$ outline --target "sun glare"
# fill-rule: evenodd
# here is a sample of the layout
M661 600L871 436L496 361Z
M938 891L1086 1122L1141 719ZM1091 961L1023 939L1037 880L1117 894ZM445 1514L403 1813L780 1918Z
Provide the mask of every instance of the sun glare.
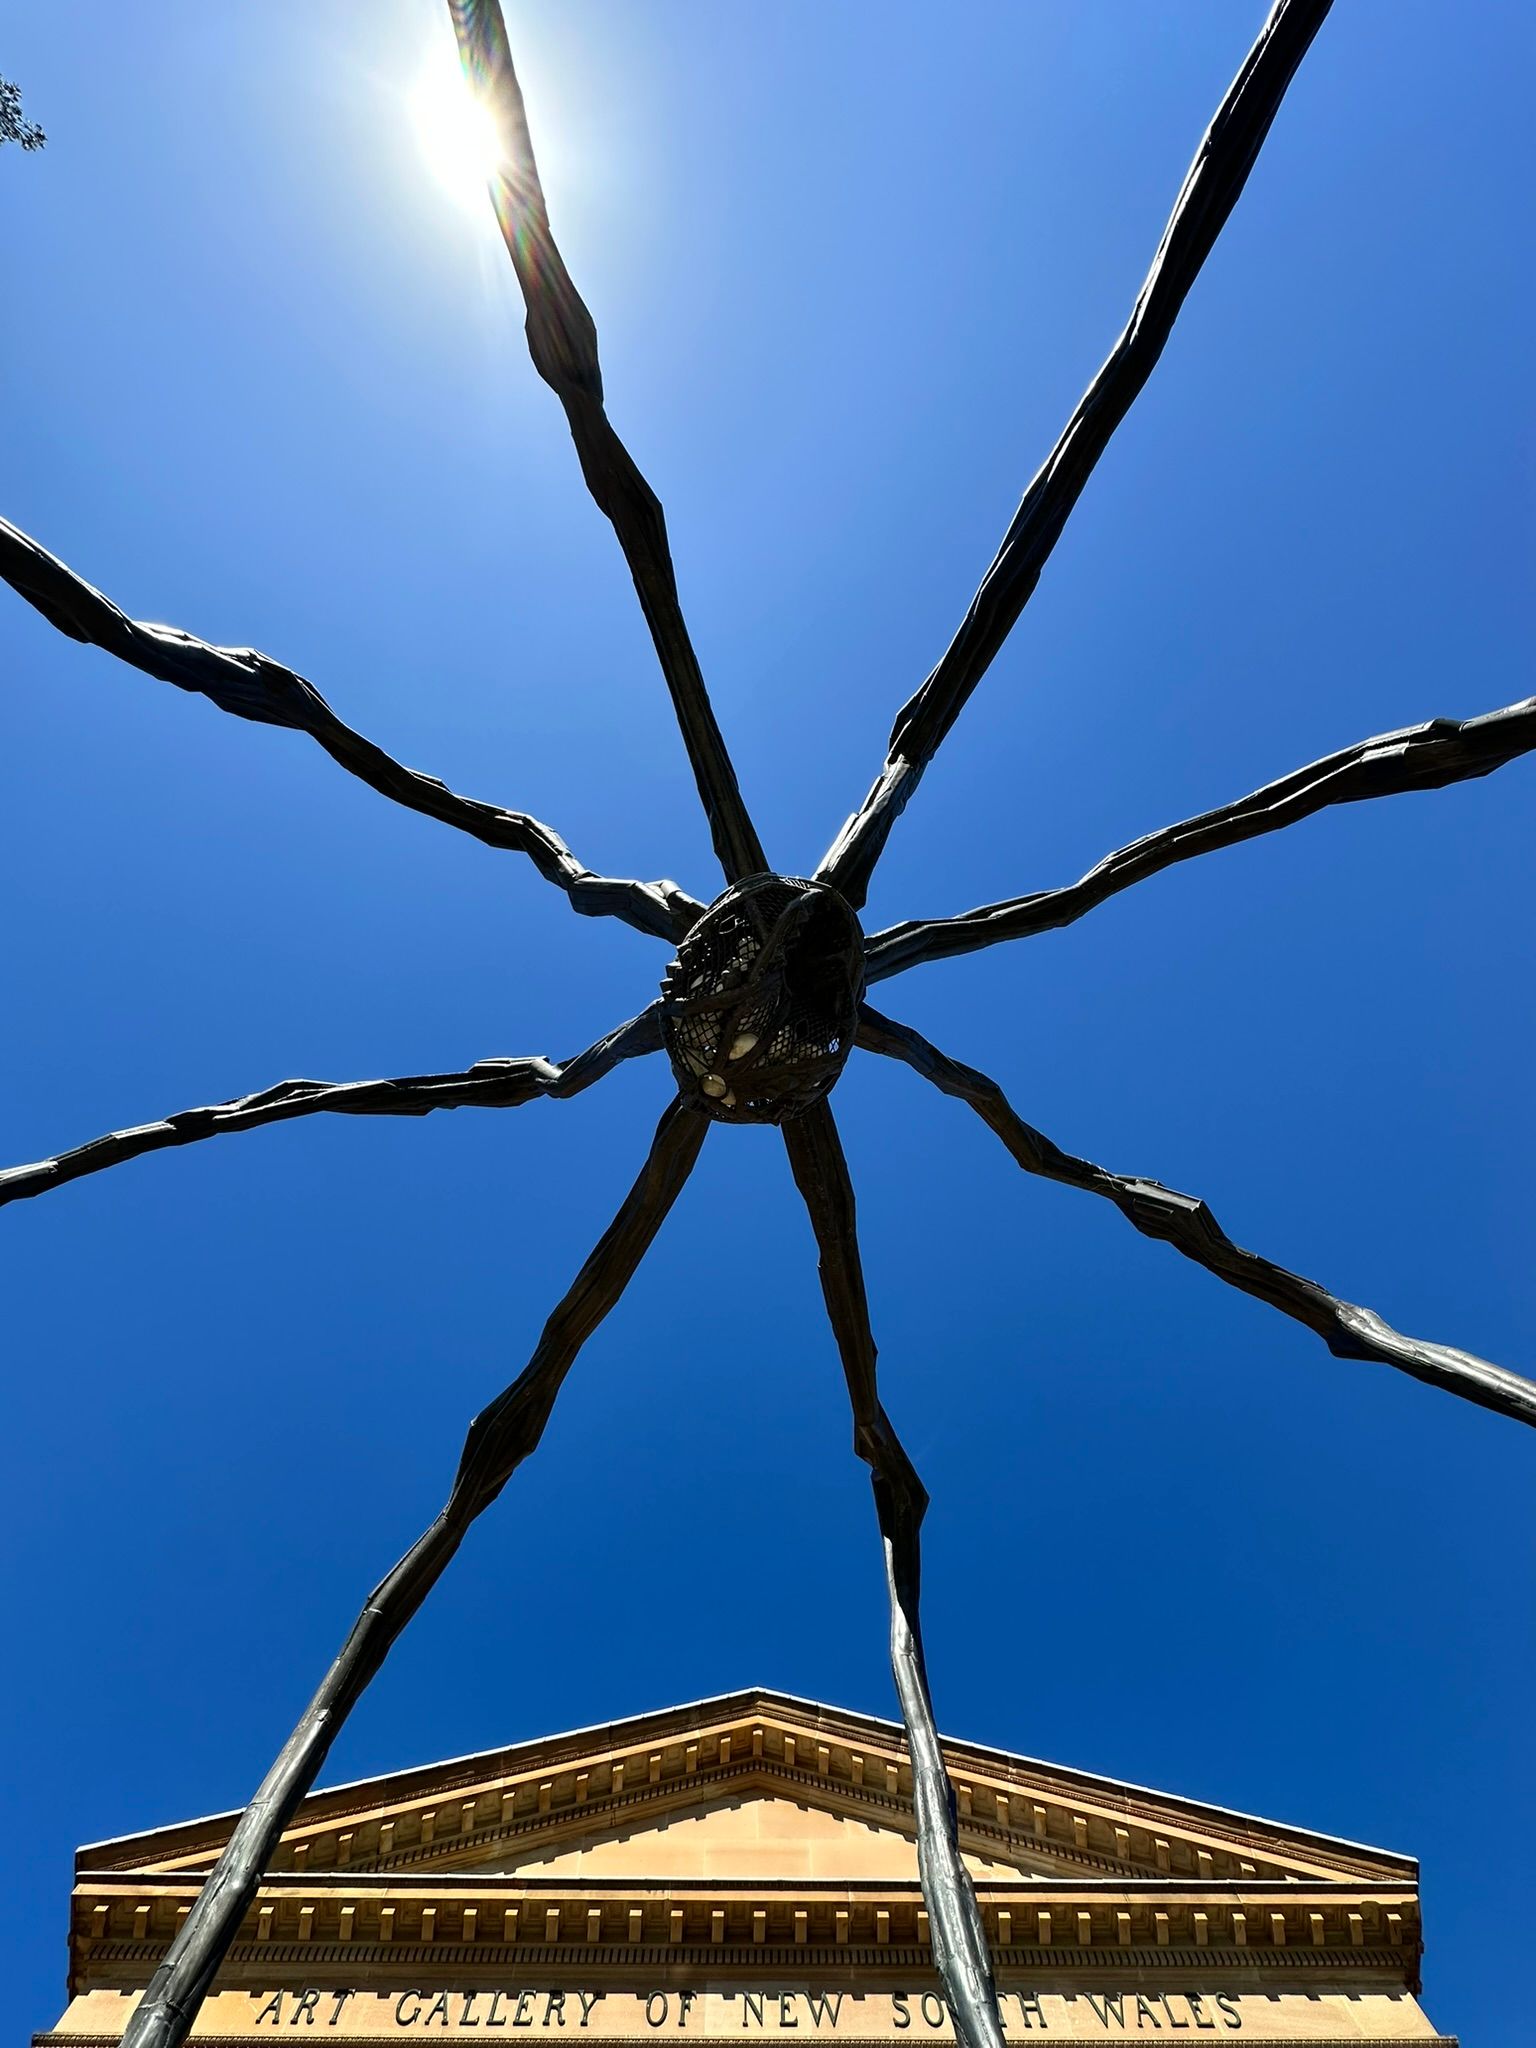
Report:
M412 96L411 107L420 147L438 181L449 194L467 207L484 205L486 187L503 159L495 122L488 108L475 99L456 69L435 70L421 82Z

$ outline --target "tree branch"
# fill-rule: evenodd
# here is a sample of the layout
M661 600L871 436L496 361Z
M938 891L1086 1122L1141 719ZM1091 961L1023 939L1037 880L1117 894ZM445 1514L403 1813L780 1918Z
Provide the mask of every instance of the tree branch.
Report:
M626 1059L661 1049L661 1005L657 1003L560 1066L540 1056L484 1060L464 1071L342 1083L295 1079L281 1082L261 1092L208 1107L185 1110L158 1121L109 1133L53 1158L0 1170L0 1205L37 1196L78 1179L149 1153L318 1113L366 1115L424 1115L437 1109L517 1107L539 1095L562 1098L582 1092Z
M1203 1201L1139 1177L1118 1175L1062 1150L1014 1112L996 1083L982 1073L949 1058L912 1029L863 1006L857 1043L866 1049L906 1062L941 1090L968 1103L995 1132L1024 1171L1110 1200L1140 1233L1165 1242L1224 1281L1313 1329L1337 1358L1388 1364L1419 1380L1518 1421L1536 1426L1536 1384L1470 1353L1400 1334L1369 1309L1336 1298L1319 1285L1232 1243Z
M925 1666L920 1620L920 1527L929 1499L878 1397L876 1360L856 1231L855 1198L831 1109L825 1102L782 1126L790 1163L817 1238L822 1290L843 1366L854 1417L855 1453L869 1465L883 1545L890 1607L890 1656L912 1761L920 1877L930 1917L934 1957L952 2010L956 2035L966 2048L1003 2048L1003 2035L989 1954L972 1883L960 1856L953 1794L938 1740Z
M527 854L544 879L563 889L579 913L618 917L638 929L670 940L683 936L704 907L670 881L647 883L602 877L587 869L551 829L529 816L456 794L436 779L405 767L341 721L310 682L255 649L214 646L176 628L131 619L99 591L10 523L0 519L0 577L68 638L98 647L156 679L205 697L232 716L307 733L344 769L399 804L466 832L491 847Z
M497 217L527 308L526 336L535 368L564 408L589 493L612 525L629 567L675 710L720 863L729 882L767 869L767 860L744 803L683 618L661 504L606 417L595 322L573 284L553 237L499 0L448 0L465 74L498 125L503 162L491 190Z
M217 1970L239 1930L288 1821L311 1786L347 1716L454 1555L472 1523L494 1501L515 1469L536 1448L567 1372L583 1344L615 1305L689 1176L708 1128L706 1118L674 1102L662 1118L645 1165L613 1221L548 1322L528 1367L471 1424L453 1486L442 1512L370 1596L319 1689L244 1814L123 2033L124 2048L175 2048L186 2040Z
M950 919L907 921L872 936L866 950L866 980L877 981L913 966L1067 926L1115 894L1175 864L1289 826L1331 806L1447 785L1484 776L1536 747L1536 698L1463 721L1441 719L1367 739L1315 761L1239 800L1151 833L1113 852L1073 884L981 907Z
M884 767L858 812L849 819L817 872L859 908L884 843L942 741L1017 621L1088 478L1162 353L1182 305L1244 186L1293 75L1327 13L1332 0L1278 0L1201 143L1125 328L1023 499L961 626L937 666L897 716Z

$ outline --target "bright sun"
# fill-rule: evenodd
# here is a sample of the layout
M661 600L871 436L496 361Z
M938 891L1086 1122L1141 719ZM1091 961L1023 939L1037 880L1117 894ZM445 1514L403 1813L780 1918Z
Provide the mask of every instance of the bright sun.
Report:
M420 146L438 180L450 195L466 206L483 206L486 187L504 158L492 113L473 97L456 68L435 68L417 87L411 98L411 109Z

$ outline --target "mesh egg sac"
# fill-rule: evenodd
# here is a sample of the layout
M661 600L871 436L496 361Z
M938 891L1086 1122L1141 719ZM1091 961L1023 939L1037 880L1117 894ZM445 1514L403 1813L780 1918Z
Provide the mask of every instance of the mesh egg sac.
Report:
M851 1046L863 983L863 936L856 917L842 897L822 883L764 874L746 879L725 892L684 939L662 985L667 1051L684 1098L719 1121L781 1123L823 1099L840 1074Z

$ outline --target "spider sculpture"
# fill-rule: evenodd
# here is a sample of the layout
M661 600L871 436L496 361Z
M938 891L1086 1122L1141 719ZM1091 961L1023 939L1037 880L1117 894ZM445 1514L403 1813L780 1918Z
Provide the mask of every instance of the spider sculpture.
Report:
M674 885L598 877L532 817L466 798L403 766L343 723L306 680L266 656L135 621L20 532L0 523L0 575L60 630L246 719L302 730L379 792L499 847L525 852L582 914L614 916L675 946L658 1001L562 1066L540 1058L488 1060L461 1072L342 1084L298 1081L110 1135L49 1160L0 1173L0 1201L30 1197L142 1153L314 1113L415 1114L458 1106L508 1107L585 1090L622 1061L664 1049L677 1085L636 1183L546 1326L528 1368L473 1421L445 1508L368 1598L339 1655L247 1810L126 2029L130 2048L183 2042L279 1841L347 1715L479 1515L535 1447L578 1349L618 1300L686 1180L712 1122L778 1123L818 1241L822 1290L848 1384L857 1453L870 1465L889 1590L891 1659L913 1760L919 1858L936 1962L966 2048L1001 2048L1002 2036L983 1929L957 1847L953 1806L932 1719L919 1624L919 1533L927 1495L880 1402L850 1182L828 1098L854 1046L905 1063L983 1118L1025 1171L1100 1195L1137 1228L1315 1330L1338 1357L1381 1362L1527 1424L1536 1424L1536 1384L1463 1352L1401 1335L1377 1316L1231 1242L1201 1201L1067 1154L1015 1114L998 1085L864 1002L865 987L917 964L1058 928L1168 865L1284 827L1327 806L1479 777L1536 746L1536 701L1366 739L1229 804L1115 850L1074 884L864 937L856 917L884 843L933 756L1022 611L1084 483L1156 363L1183 301L1239 194L1294 72L1329 9L1329 0L1278 0L1200 145L1127 325L1026 494L949 648L897 718L884 767L812 878L773 873L743 803L680 610L661 507L606 417L594 326L553 241L498 0L449 0L465 73L498 125L502 161L490 193L525 302L532 361L564 407L587 485L614 528L640 597L728 886L708 907Z

